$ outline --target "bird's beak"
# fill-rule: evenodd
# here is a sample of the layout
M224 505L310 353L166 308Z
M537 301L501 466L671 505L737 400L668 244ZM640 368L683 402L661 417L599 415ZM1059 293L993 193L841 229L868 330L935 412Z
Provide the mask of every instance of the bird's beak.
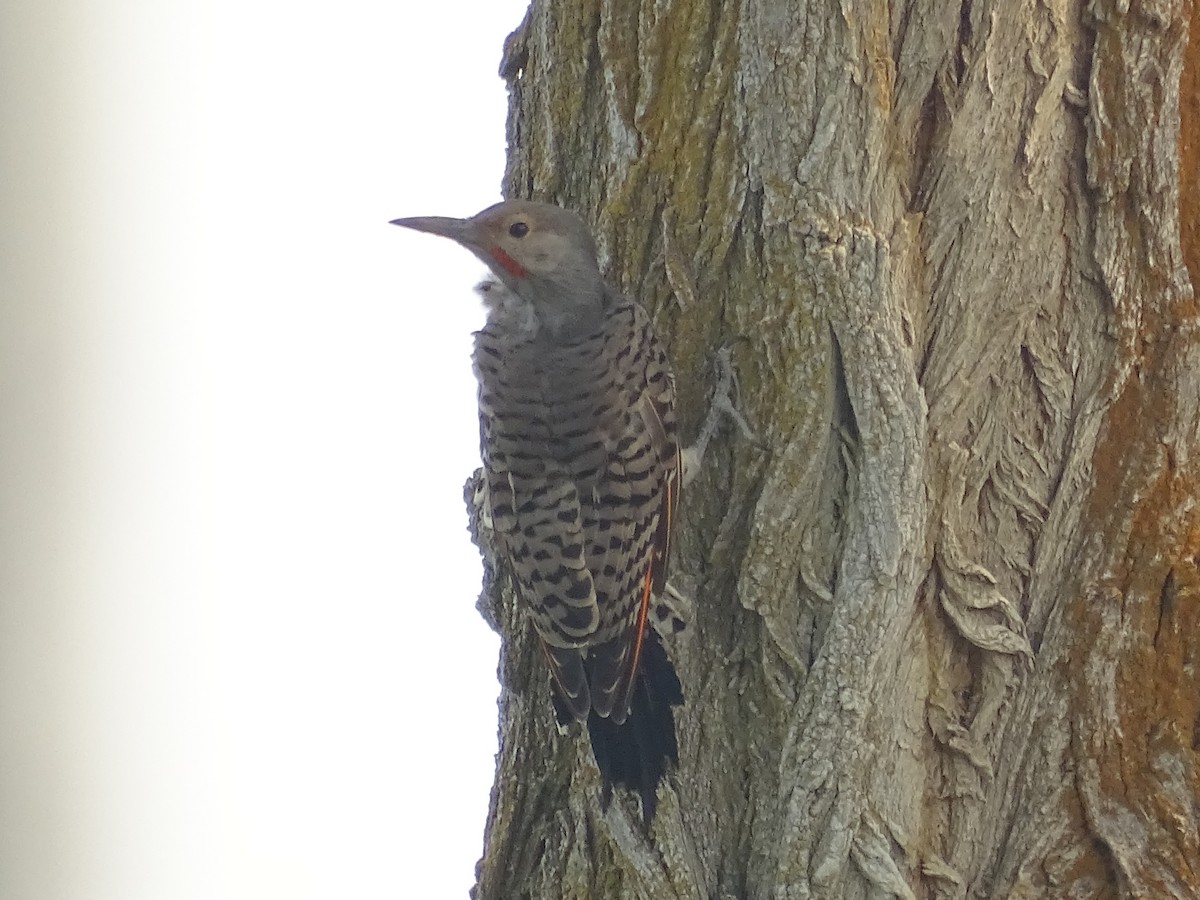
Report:
M391 224L448 238L469 247L474 245L472 224L470 220L445 217L432 216L422 217L402 218L391 220Z

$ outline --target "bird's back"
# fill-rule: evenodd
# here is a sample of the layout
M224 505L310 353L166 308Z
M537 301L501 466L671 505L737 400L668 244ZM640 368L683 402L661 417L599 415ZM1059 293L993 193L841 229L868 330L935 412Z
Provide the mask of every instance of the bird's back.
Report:
M505 543L521 595L530 606L562 699L573 715L585 719L590 708L619 722L624 719L645 623L641 619L650 588L663 586L678 473L678 455L672 382L666 358L644 310L633 302L620 302L588 333L568 342L550 342L489 325L477 334L475 360L478 381L483 453L493 524Z

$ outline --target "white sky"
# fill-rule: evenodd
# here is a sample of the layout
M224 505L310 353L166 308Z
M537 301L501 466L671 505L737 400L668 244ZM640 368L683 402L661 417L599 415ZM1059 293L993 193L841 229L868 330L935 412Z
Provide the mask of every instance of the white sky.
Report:
M505 90L496 73L503 38L521 19L526 0L301 4L267 0L11 0L0 9L0 718L0 896L7 900L178 900L466 897L480 850L496 747L496 639L474 610L480 563L466 537L461 485L478 460L469 334L483 319L472 289L483 268L463 250L385 224L397 215L467 215L498 199L504 147Z

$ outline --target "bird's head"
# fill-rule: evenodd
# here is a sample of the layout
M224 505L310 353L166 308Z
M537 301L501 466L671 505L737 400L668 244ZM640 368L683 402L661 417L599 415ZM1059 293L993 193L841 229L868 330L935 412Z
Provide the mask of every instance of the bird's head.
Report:
M594 242L583 221L573 212L554 205L530 201L514 200L498 203L469 218L425 217L395 219L392 224L449 238L477 255L516 298L529 306L537 323L552 335L560 338L592 325L603 312L608 294L597 261ZM501 308L488 303L493 316L503 314Z

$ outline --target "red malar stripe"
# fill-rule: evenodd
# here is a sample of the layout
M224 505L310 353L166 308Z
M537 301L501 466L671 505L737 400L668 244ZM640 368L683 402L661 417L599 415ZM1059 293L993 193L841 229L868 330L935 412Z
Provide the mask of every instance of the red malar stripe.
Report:
M526 277L527 272L517 261L498 246L493 246L488 250L491 254L500 264L503 268L516 278L521 278Z

